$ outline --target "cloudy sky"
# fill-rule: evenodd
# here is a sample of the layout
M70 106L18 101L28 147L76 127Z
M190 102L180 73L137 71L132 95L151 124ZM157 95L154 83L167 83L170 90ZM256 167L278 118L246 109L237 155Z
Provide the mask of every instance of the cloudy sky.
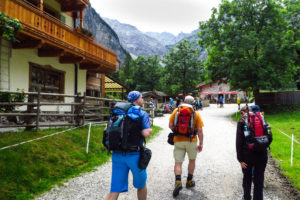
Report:
M217 7L221 0L90 0L92 7L94 7L101 17L105 17L118 20L118 21L136 26L138 29L144 32L150 31L155 32L169 32L175 35L181 32L188 33L198 28L198 22L207 20L210 16L212 7Z

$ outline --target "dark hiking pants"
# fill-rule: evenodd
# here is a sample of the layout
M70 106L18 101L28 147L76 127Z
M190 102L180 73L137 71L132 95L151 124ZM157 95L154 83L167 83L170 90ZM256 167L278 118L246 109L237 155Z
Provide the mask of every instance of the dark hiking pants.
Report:
M246 169L242 169L243 173L243 179L244 199L247 200L251 200L251 190L252 176L253 172L254 172L254 176L253 180L254 186L254 191L253 200L263 200L263 194L264 178L264 174L267 162L267 153L259 154L255 154L250 152L248 155L247 160L245 161L248 165ZM254 169L254 170L252 173L252 169Z

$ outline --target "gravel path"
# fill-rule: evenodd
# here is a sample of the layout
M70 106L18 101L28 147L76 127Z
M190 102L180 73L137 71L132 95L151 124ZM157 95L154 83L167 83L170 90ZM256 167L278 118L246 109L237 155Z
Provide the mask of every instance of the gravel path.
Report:
M227 199L231 200L242 199L242 174L240 166L236 159L235 144L236 123L230 119L230 115L237 110L237 105L225 105L225 108L220 109L213 105L200 112L204 122L204 144L203 151L198 155L196 163L196 169L194 175L194 179L196 183L196 187L191 190L184 188L176 199L222 200ZM174 183L174 179L173 168L174 164L173 155L173 147L166 142L169 131L168 126L168 121L169 115L164 115L166 116L154 119L154 124L163 127L163 131L154 139L147 146L152 149L153 154L152 159L148 167L148 178L147 182L148 188L148 200L166 200L173 199L172 194ZM69 200L89 200L104 199L109 191L110 187L111 161L106 164L97 168L94 172L86 173L79 177L72 179L68 182L56 187L35 199L40 200L45 199L50 200L54 199ZM266 178L264 191L265 199L276 200L286 199L293 200L299 199L299 197L284 177L280 175L279 170L275 162L270 158L265 175ZM132 178L130 175L129 184L129 192L120 194L119 200L132 200L136 199L136 191L132 185ZM183 165L183 184L185 184L187 173L187 158Z

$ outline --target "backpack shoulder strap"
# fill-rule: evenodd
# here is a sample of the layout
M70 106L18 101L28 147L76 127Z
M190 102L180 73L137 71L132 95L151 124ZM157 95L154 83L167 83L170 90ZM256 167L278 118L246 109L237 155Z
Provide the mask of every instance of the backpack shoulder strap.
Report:
M178 105L177 110L175 114L174 124L175 128L178 127L178 120L179 114L179 110L181 106L179 106Z
M252 124L249 125L250 128L252 125L252 131L250 131L251 135L254 137L255 137L255 115L253 112L252 117ZM249 118L251 118L250 114L249 113ZM250 122L251 124L251 119Z
M190 120L191 136L192 135L194 134L194 121L195 111L193 110Z

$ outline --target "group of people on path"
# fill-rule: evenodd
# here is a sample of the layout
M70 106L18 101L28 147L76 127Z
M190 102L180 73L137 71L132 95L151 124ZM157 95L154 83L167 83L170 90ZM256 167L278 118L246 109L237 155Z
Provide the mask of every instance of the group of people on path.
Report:
M182 164L187 153L189 162L187 179L185 182L185 188L193 188L196 184L193 178L194 171L196 166L196 160L197 154L201 152L203 148L203 131L202 127L204 126L200 113L192 108L195 100L192 96L186 96L182 105L176 101L176 108L171 115L169 119L169 127L173 133L172 141L174 145L173 155L174 159L174 183L173 198L177 197L183 188L182 179ZM128 191L128 175L131 170L133 177L133 185L137 190L137 198L140 200L147 200L147 187L146 183L147 177L147 170L139 168L142 154L139 148L146 138L150 136L152 132L148 114L140 109L140 111L134 113L140 117L134 122L134 133L130 133L135 137L128 137L128 141L132 146L131 150L121 151L112 151L112 169L111 188L106 200L117 200L120 193ZM251 200L251 189L252 177L254 177L254 200L259 200L263 199L263 191L264 173L267 162L267 150L259 153L253 151L249 146L247 138L244 133L248 124L245 120L246 115L250 117L248 107L241 108L241 120L237 123L236 142L237 159L241 166L243 174L243 180L244 200ZM136 91L131 91L128 95L128 101L134 106L142 106L144 100L140 92Z

